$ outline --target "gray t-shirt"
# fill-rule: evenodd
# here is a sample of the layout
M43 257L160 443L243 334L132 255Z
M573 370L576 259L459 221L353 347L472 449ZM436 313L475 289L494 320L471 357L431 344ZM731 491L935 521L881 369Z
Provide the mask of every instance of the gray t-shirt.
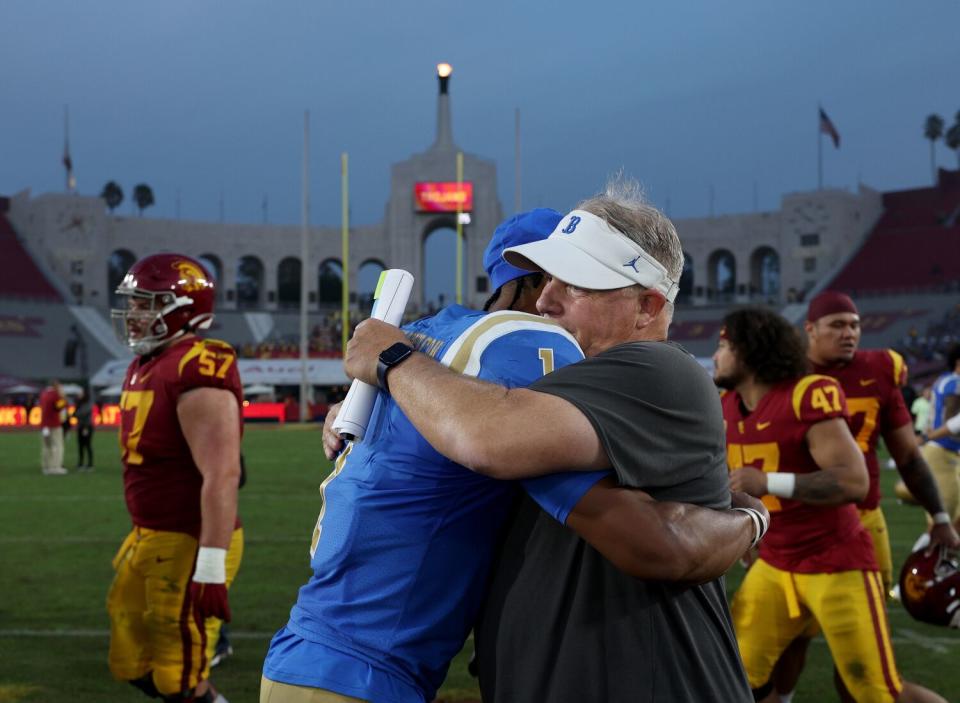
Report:
M554 703L622 703L694 701L748 702L753 700L741 662L725 596L723 578L697 586L638 580L621 572L575 534L524 496L505 536L488 598L476 628L477 660L484 703L539 701ZM716 389L706 372L679 346L665 342L636 342L621 345L544 377L530 388L562 397L578 407L592 422L622 485L641 488L660 500L677 500L718 508L730 506L722 413Z

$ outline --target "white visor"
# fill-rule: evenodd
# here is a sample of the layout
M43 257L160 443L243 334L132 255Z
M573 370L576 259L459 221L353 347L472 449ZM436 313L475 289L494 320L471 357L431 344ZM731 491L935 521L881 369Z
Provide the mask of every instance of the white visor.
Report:
M606 290L622 288L638 284L646 288L660 291L669 302L673 302L678 292L678 283L671 278L663 265L643 250L640 245L612 227L601 218L582 210L573 210L565 216L547 239L505 249L503 256L508 263L522 269L541 270L558 279L583 289Z

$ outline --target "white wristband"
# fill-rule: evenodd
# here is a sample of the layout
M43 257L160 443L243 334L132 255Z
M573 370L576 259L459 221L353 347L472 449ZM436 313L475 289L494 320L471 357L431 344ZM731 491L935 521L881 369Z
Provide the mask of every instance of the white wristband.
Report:
M950 418L944 424L951 434L956 434L960 433L960 413Z
M762 539L769 527L769 523L763 514L752 508L738 507L732 509L748 514L751 518L754 524L755 532L754 537L751 543L750 548L756 547Z
M767 493L776 496L784 498L790 498L794 495L796 480L796 474L788 473L773 472L766 475L767 481Z
M950 515L945 511L941 511L936 513L932 516L933 523L936 525L949 525L952 521Z
M227 549L201 546L198 551L195 570L192 581L201 583L225 583L225 562Z

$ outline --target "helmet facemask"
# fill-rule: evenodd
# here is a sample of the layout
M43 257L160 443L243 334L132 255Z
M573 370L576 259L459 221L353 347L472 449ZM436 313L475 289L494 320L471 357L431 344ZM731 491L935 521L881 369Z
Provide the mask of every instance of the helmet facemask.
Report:
M127 301L124 307L110 311L115 332L120 340L137 355L149 354L196 330L209 328L213 319L214 283L201 263L187 256L169 253L161 253L146 257L135 263L121 281L115 293Z
M149 354L165 344L187 333L191 329L191 325L187 324L177 330L171 331L166 319L169 314L179 309L193 304L193 299L185 296L176 297L172 292L156 292L125 286L122 282L115 294L126 297L128 304L126 308L116 308L111 310L111 319L117 338L137 355Z

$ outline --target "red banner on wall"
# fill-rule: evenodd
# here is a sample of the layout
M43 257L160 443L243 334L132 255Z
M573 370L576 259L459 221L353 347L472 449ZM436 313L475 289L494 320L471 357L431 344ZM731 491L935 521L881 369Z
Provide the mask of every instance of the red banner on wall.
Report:
M7 428L28 427L39 428L41 414L40 407L36 406L29 409L23 406L0 406L0 429ZM243 417L247 419L274 419L280 422L284 422L284 407L282 403L254 403L244 402ZM93 408L93 426L118 427L120 423L120 409L118 404L102 404ZM76 420L71 417L71 424L76 426ZM68 410L72 415L73 409L72 405Z
M414 192L416 209L420 211L431 212L455 212L459 209L463 212L472 212L473 200L473 191L472 182L464 182L460 184L453 182L420 182L415 184Z
M0 406L0 427L17 427L26 425L27 421L27 410L22 406Z
M244 419L275 420L280 423L285 423L285 407L283 403L271 403L267 402L257 403L252 403L248 401L244 401L243 408L243 415Z

